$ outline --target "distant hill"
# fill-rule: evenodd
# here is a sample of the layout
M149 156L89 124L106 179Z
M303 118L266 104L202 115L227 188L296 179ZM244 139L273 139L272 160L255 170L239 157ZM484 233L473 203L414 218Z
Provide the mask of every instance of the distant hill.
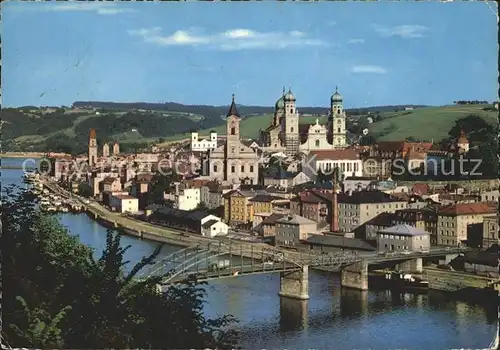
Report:
M72 106L79 108L43 107L26 106L19 108L7 108L0 111L2 125L2 138L4 151L28 151L85 152L89 128L96 128L99 143L116 140L121 143L124 151L129 147L133 150L151 143L162 143L169 140L176 140L190 137L190 131L199 131L202 135L212 130L225 134L225 117L229 106L186 105L175 103L123 103L79 101ZM460 105L437 107L429 107L406 105L400 106L383 106L346 110L352 118L347 119L351 126L357 124L358 129L368 128L373 136L378 140L401 140L411 136L417 139L438 140L446 137L455 120L473 114L481 117L494 126L497 119L497 111L492 111L490 105ZM252 106L242 105L238 107L243 117L241 128L242 137L257 138L261 129L265 129L271 123L274 107ZM317 119L322 123L326 123L327 107L301 107L301 123L313 123ZM367 124L367 116L373 117L374 123Z
M368 128L376 139L388 141L395 140L403 140L410 137L420 140L433 140L438 141L448 136L448 133L456 120L472 115L480 116L494 128L498 128L498 111L491 110L491 104L475 105L455 105L421 108L410 111L402 111L394 113L386 113L382 115L379 121L370 124Z
M190 113L201 115L208 117L226 115L229 106L188 105L171 102L159 103L136 102L134 103L104 102L100 101L77 101L73 103L73 107L78 108L90 108L114 110L145 110ZM426 106L414 105L398 105L396 106L383 106L360 108L347 109L346 111L350 113L357 113L361 114L371 112L386 112L403 109L406 107L421 108ZM261 106L253 106L237 105L239 112L244 116L267 114L274 112L274 106L267 107ZM330 107L300 107L300 112L304 114L325 114Z

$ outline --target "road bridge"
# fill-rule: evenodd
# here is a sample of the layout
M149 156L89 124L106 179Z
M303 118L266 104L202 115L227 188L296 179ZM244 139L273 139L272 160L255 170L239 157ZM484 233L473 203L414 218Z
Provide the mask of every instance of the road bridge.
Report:
M169 229L126 217L118 213L110 212L95 202L85 203L79 196L72 197L78 200L95 219L105 220L112 227L135 231L139 237L187 247L158 262L142 276L143 278L155 274L165 276L163 284L179 283L194 275L200 280L234 277L241 275L263 273L281 273L280 295L301 299L308 299L308 267L335 270L341 270L342 286L362 290L368 290L368 265L391 264L398 264L400 269L406 272L422 272L423 258L443 257L448 261L460 254L466 252L467 248L434 248L427 252L418 252L381 255L373 253L354 255L330 254L319 254L311 252L297 252L270 246L266 244L235 241L223 242L216 239L186 233L173 229ZM211 262L222 257L229 257L231 262L227 271L217 271L217 274L208 273L208 267ZM52 191L66 197L73 196L55 184L47 181L45 185ZM265 264L266 261L273 261L273 265ZM234 261L239 258L239 265Z
M138 278L145 278L153 276L163 276L162 285L179 283L194 277L198 280L204 281L222 278L228 278L250 274L281 273L279 295L298 299L308 299L308 267L316 268L341 270L341 276L342 286L362 290L368 290L368 265L386 262L396 263L406 272L422 272L422 258L439 257L464 251L464 249L443 249L427 252L419 252L408 255L404 254L390 256L342 254L323 254L319 255L311 252L286 252L269 246L265 247L237 242L216 242L187 248L173 253L143 271ZM229 259L229 266L219 269L209 269L214 263L218 263L221 259Z

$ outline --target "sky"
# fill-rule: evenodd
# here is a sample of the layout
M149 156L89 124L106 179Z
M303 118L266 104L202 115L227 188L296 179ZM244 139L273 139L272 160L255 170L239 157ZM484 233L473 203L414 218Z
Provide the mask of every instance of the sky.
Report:
M301 106L327 106L337 85L347 108L404 104L445 105L457 100L498 100L497 6L494 2L287 2L262 1L264 2L77 3L19 2L2 4L2 71L3 107L70 105L75 101L149 102L176 102L186 104L229 105L234 92L237 104L272 106L280 96L284 86L295 94L299 111Z

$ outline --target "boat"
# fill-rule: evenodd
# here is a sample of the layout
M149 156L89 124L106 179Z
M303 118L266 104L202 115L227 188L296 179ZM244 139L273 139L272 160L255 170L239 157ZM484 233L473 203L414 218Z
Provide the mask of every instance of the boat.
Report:
M429 287L429 282L401 271L394 271L385 274L385 280L390 284L392 288L410 288L425 289Z

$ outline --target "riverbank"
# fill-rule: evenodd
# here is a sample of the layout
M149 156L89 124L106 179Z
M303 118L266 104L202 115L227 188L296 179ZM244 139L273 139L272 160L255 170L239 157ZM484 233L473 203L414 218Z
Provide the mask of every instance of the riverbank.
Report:
M4 152L1 154L2 158L39 158L43 157L46 153L42 152Z

